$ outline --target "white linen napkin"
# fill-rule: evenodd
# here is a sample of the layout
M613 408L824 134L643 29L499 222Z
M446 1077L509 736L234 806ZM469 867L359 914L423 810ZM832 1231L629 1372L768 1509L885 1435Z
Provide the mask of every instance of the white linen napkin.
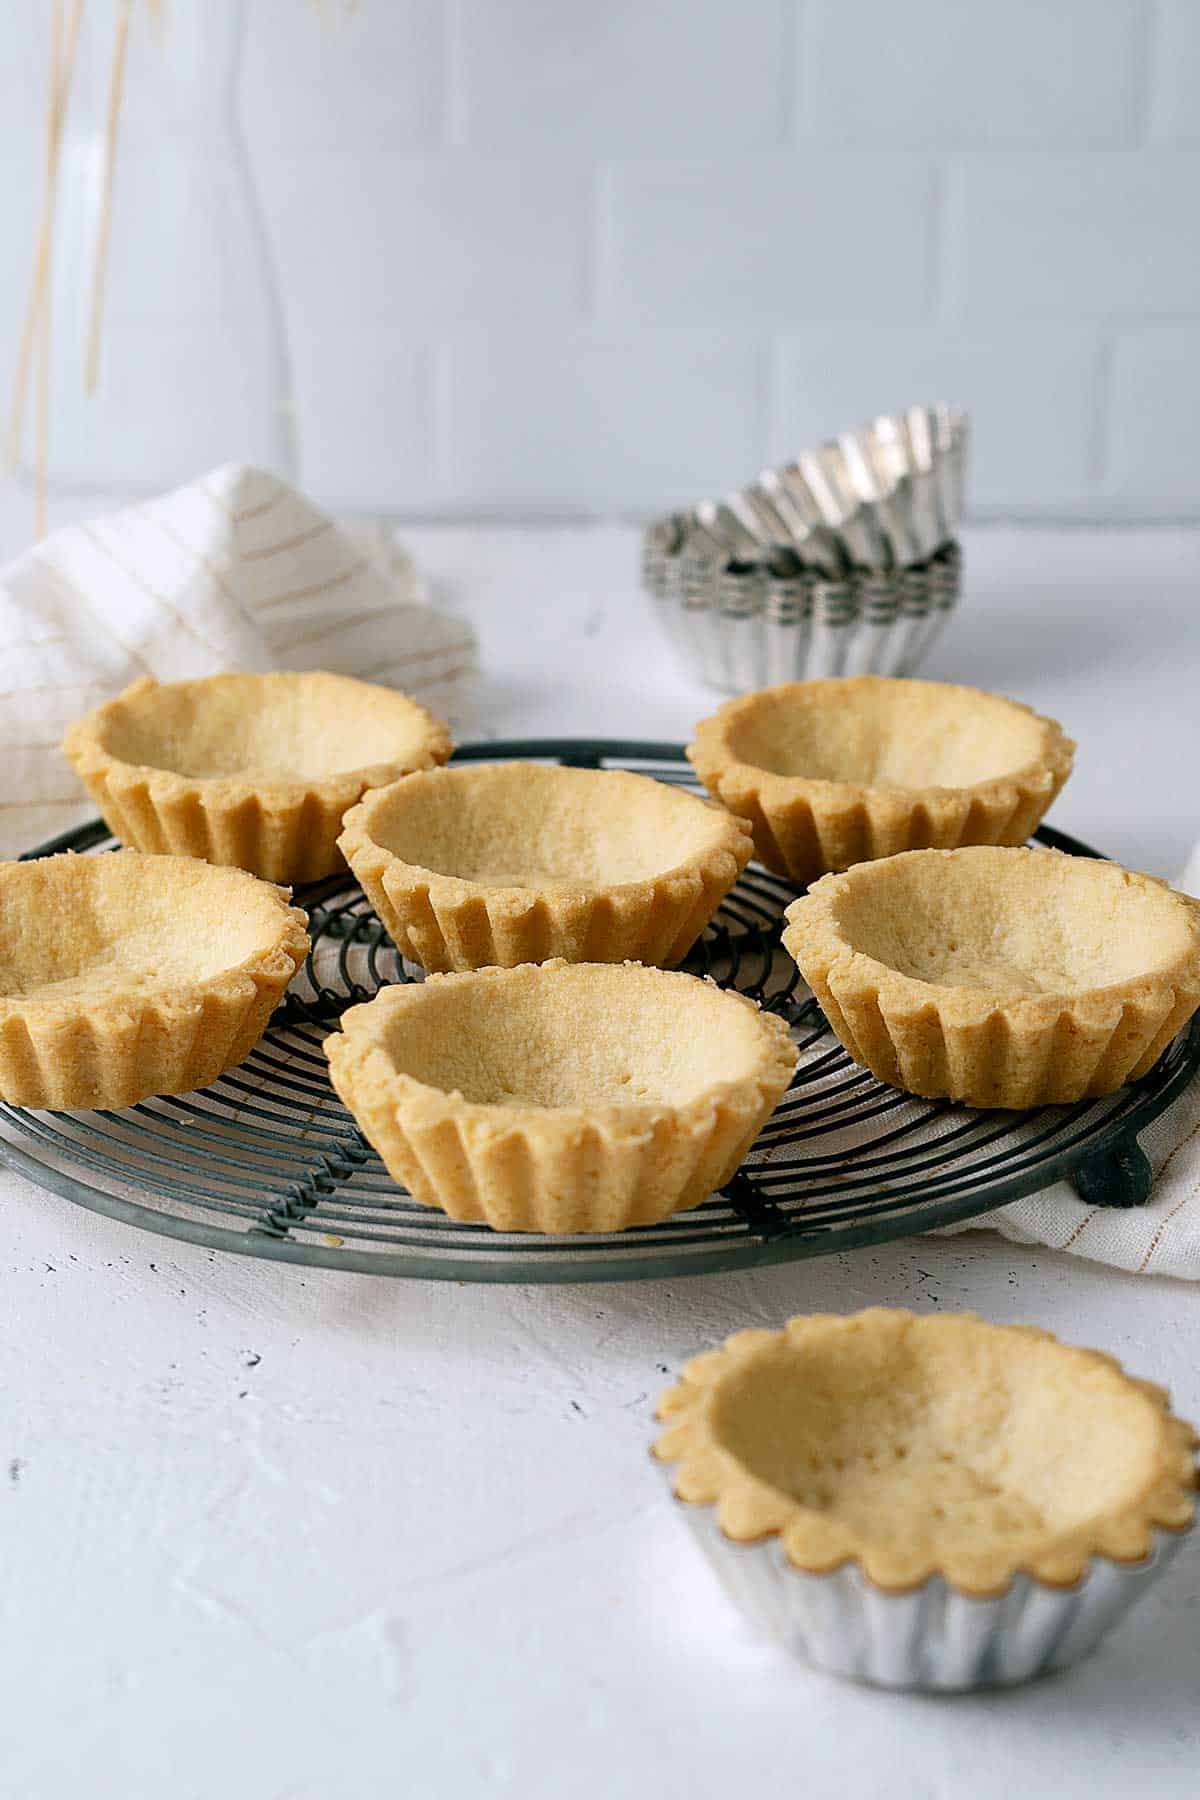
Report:
M410 692L461 733L477 664L477 645L469 625L426 606L413 568L383 533L338 525L287 484L256 469L230 464L157 499L54 533L0 571L0 638L5 660L0 687L0 741L5 777L0 800L0 855L12 856L95 812L58 747L67 724L141 675L170 680L234 669L321 668L362 677Z
M1085 1204L1064 1181L994 1212L943 1230L946 1234L975 1229L993 1229L1015 1242L1043 1245L1139 1274L1152 1273L1200 1281L1200 1082L1197 1078L1138 1138L1154 1171L1155 1181L1147 1204L1124 1210ZM1200 896L1200 847L1198 843L1175 885L1189 894Z
M1157 1176L1147 1204L1129 1209L1085 1205L1066 1182L1058 1182L1009 1206L942 1230L937 1235L989 1228L1015 1242L1048 1247L1138 1274L1168 1275L1200 1281L1200 1081L1193 1080L1183 1094L1139 1135L1139 1142Z

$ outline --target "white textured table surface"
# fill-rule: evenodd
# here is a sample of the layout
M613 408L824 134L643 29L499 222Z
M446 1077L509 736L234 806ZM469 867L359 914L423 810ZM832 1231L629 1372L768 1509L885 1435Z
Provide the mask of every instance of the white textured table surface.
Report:
M1193 1551L1091 1663L1060 1679L1006 1696L940 1701L889 1697L825 1681L750 1638L679 1530L645 1455L652 1399L684 1357L743 1323L775 1323L794 1311L882 1304L975 1308L1105 1346L1174 1389L1180 1409L1200 1417L1199 1294L1175 1282L1127 1277L980 1236L903 1244L744 1276L558 1290L427 1285L301 1271L180 1248L94 1217L5 1174L0 1194L0 1793L35 1800L85 1793L89 1800L342 1800L509 1795L531 1800L755 1794L947 1797L1191 1795L1200 1753L1200 1551ZM1055 713L1081 741L1079 766L1054 818L1129 862L1170 873L1195 837L1200 539L1186 534L990 533L968 541L968 599L926 672L990 684ZM681 678L642 613L633 582L634 535L626 530L427 530L406 534L443 591L482 628L487 676L479 717L487 737L565 732L681 738L711 698Z

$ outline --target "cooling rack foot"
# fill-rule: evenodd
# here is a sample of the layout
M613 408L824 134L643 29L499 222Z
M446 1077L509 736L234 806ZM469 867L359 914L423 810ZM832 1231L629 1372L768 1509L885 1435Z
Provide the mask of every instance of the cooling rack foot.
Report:
M1136 1137L1130 1134L1117 1138L1084 1160L1070 1178L1071 1184L1084 1202L1090 1205L1129 1208L1145 1204L1150 1194L1154 1179L1153 1170Z

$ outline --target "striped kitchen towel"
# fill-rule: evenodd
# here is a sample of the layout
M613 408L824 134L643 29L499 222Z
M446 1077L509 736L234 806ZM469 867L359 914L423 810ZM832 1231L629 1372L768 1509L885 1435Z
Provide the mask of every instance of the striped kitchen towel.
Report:
M0 685L0 744L6 776L0 796L0 855L11 856L95 812L58 748L66 725L141 675L169 681L233 669L326 669L360 676L408 691L462 733L477 665L477 644L468 624L425 605L416 573L385 532L338 525L291 487L260 470L229 464L155 500L55 532L0 572L0 642L5 650Z
M1140 1134L1139 1142L1156 1176L1147 1204L1125 1210L1084 1203L1065 1180L963 1224L942 1228L948 1234L988 1228L1015 1242L1046 1247L1137 1274L1165 1275L1200 1281L1200 1082L1194 1080L1171 1106Z

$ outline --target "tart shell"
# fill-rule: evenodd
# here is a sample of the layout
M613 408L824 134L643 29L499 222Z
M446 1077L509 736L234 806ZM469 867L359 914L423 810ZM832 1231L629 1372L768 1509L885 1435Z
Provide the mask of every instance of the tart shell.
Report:
M669 968L682 961L754 853L748 825L706 802L636 774L514 764L465 764L412 776L369 794L347 814L339 847L401 954L434 972L467 971L487 966L509 967L559 958L572 962L617 963L632 960ZM678 813L695 808L696 845L682 860L644 878L604 882L579 878L524 886L461 877L408 861L385 843L387 817L399 807L456 806L460 793L483 781L496 786L498 814L510 792L539 788L568 792L584 814L596 783L631 810L649 801Z
M969 844L1015 845L1024 843L1042 819L1071 772L1075 746L1055 723L1017 702L946 684L871 675L786 684L734 698L698 724L687 755L711 794L752 826L757 858L768 868L803 887L827 872L918 848L951 848ZM764 703L775 704L794 695L799 703L861 708L867 716L882 691L903 692L913 706L932 712L948 694L958 702L975 696L991 707L1001 706L1038 724L1038 747L1031 761L1004 774L960 786L881 786L777 773L746 760L736 748L738 733Z
M344 814L369 789L395 780L400 774L446 762L453 747L447 727L406 695L334 674L278 672L261 676L228 674L168 685L143 678L69 727L62 748L115 836L125 845L153 853L196 857L218 865L239 867L275 883L294 885L322 879L344 866L336 845ZM301 695L305 706L345 718L364 705L392 710L409 743L405 751L386 760L306 778L244 774L214 776L183 773L116 755L110 745L112 731L133 713L161 713L164 732L169 734L174 694L182 690L221 716L236 718L249 704L269 705Z
M1183 930L1184 948L1165 967L1080 991L1022 994L920 980L858 950L838 921L839 902L859 884L888 879L888 871L924 858L935 876L939 857L978 859L988 881L1004 882L1006 864L1028 860L1075 866L1077 860L1049 850L966 848L949 852L921 851L825 877L787 909L783 943L812 989L836 1036L854 1059L887 1084L927 1098L947 1098L980 1108L1024 1109L1102 1096L1147 1073L1200 1005L1200 906L1149 876L1084 862L1083 870L1110 871L1114 905L1129 892L1166 899Z
M55 1110L127 1107L150 1095L181 1093L203 1088L246 1057L258 1042L309 946L304 914L289 906L287 894L239 870L217 870L184 858L147 857L129 849L98 857L62 855L27 863L0 865L0 910L17 925L26 906L49 923L61 942L78 930L77 913L94 903L98 882L106 889L98 904L117 909L133 930L144 930L147 895L152 890L159 906L163 943L203 932L220 940L232 917L255 915L258 941L253 950L225 967L162 978L136 971L129 981L98 959L94 976L83 966L72 984L38 983L31 953L24 952L23 991L0 994L0 1096L10 1105Z
M1184 1532L1195 1519L1197 1433L1172 1413L1164 1389L1128 1376L1114 1359L1100 1352L1068 1346L1034 1326L994 1326L972 1314L925 1316L877 1307L852 1316L820 1315L794 1318L780 1331L745 1329L686 1365L680 1382L661 1396L656 1413L668 1426L652 1446L655 1458L673 1467L673 1492L688 1506L713 1506L724 1538L742 1546L776 1539L793 1569L820 1576L854 1563L868 1583L887 1592L909 1592L937 1575L959 1593L982 1598L1002 1594L1021 1573L1053 1589L1071 1588L1084 1577L1093 1557L1137 1565L1151 1553L1155 1531ZM913 1509L913 1535L876 1533L847 1512L809 1505L766 1480L731 1451L720 1408L734 1404L761 1369L792 1355L803 1370L806 1351L838 1355L838 1345L872 1354L877 1371L872 1385L880 1389L913 1332L944 1352L948 1366L970 1382L978 1346L1004 1339L1007 1360L1040 1353L1050 1391L1046 1404L1069 1415L1075 1397L1113 1396L1137 1422L1139 1462L1118 1504L1064 1527L984 1534L965 1544L948 1535L940 1552L926 1528L943 1479L930 1468L918 1472L904 1501ZM964 1404L993 1405L993 1395L982 1391ZM1028 1419L1027 1430L1038 1431L1040 1415ZM902 1430L921 1429L905 1418ZM878 1465L866 1460L872 1479Z
M552 1233L611 1232L654 1222L702 1201L732 1177L789 1083L797 1061L786 1026L750 1001L689 976L630 964L626 970L557 962L429 977L425 983L392 986L343 1016L342 1030L324 1042L333 1085L392 1174L417 1200L464 1222L485 1222L498 1231ZM595 1006L659 1007L668 1021L694 988L713 993L712 1024L753 1016L751 1030L757 1039L751 1066L723 1079L717 1049L714 1077L700 1093L678 1104L637 1100L553 1106L475 1101L404 1072L387 1047L393 1025L412 1031L432 1000L452 999L466 1017L483 998L495 997L504 1003L535 990L558 1001L564 1018L585 1020Z

